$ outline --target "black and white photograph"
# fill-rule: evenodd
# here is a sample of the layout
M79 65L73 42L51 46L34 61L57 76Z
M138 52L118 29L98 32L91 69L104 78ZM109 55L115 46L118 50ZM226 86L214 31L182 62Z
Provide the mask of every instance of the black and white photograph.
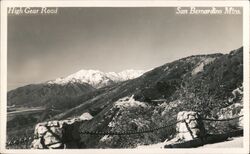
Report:
M23 150L27 153L57 149L72 150L100 150L131 149L142 151L149 150L169 153L168 150L176 150L181 153L191 149L195 151L204 152L229 151L237 153L249 153L249 55L249 43L246 16L249 20L249 3L214 3L196 2L183 5L179 2L173 3L135 3L131 2L127 3L84 3L76 2L72 4L61 2L51 3L2 3L1 24L1 116L1 142L2 153L14 150Z

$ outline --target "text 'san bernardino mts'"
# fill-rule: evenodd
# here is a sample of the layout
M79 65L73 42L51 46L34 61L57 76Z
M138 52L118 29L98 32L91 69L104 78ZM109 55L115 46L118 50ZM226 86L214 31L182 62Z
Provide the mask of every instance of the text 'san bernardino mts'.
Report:
M46 7L9 7L8 10L8 14L13 15L50 15L57 14L58 12L58 8Z
M181 15L241 15L241 9L237 7L177 7L176 10L176 14Z

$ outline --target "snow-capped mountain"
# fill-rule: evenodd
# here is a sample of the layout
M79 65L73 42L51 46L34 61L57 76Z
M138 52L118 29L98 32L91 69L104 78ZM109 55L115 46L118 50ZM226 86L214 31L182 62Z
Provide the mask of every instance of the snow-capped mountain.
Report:
M117 73L113 72L106 73L107 76L112 80L116 82L128 80L136 78L140 76L144 73L146 72L142 70L135 70L131 69L129 70L125 70L121 72Z
M136 78L142 75L145 71L141 70L134 70L130 69L132 70L126 70L118 73L114 72L111 72L105 73L98 70L81 70L77 72L66 77L58 78L55 80L50 81L47 83L52 84L58 84L77 83L87 83L94 87L95 88L100 88L109 85L113 83L119 82Z

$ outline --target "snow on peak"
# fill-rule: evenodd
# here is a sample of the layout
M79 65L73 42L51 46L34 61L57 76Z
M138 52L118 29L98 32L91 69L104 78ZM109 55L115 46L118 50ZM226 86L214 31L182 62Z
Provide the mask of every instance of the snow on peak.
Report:
M123 81L133 79L138 77L142 75L145 71L141 70L136 70L128 69L130 70L125 70L121 72L117 73L113 72L106 73L107 76L112 80L116 82L119 81Z
M87 83L91 85L96 88L100 88L111 84L115 82L118 82L132 79L136 78L140 76L145 72L141 70L134 70L130 69L132 70L126 70L118 73L112 72L105 73L98 70L81 70L75 73L63 78L58 78L55 80L47 82L50 84L58 84L77 83Z
M126 70L119 73L117 74L122 78L124 79L122 80L128 80L136 78L142 75L144 72L143 70L135 70L129 69L131 70Z

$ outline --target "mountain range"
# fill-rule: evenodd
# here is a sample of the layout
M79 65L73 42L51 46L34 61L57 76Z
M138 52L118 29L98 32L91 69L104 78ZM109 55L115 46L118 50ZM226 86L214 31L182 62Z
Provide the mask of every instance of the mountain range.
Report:
M42 106L53 103L59 101L65 101L71 99L75 97L102 87L109 86L113 84L138 77L145 72L141 70L135 70L129 69L131 70L126 70L118 73L112 72L105 73L98 70L81 70L77 72L66 77L60 78L43 83L37 84L32 84L15 89L8 92L8 105L25 106L33 107L36 106Z

